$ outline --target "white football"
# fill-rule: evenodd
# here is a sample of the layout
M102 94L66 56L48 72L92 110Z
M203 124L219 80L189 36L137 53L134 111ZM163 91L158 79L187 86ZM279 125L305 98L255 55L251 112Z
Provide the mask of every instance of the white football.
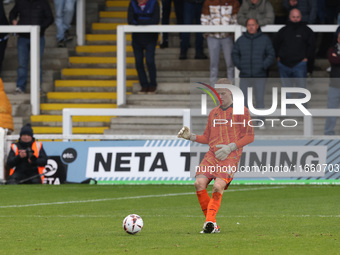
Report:
M129 214L123 221L123 229L129 234L135 234L139 233L142 229L143 225L143 221L141 217L139 215L135 214Z

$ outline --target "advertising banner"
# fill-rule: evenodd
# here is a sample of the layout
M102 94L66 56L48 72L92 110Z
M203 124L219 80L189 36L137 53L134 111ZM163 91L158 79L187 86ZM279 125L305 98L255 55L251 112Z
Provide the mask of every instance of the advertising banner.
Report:
M67 182L79 183L89 178L105 183L133 182L157 182L161 181L174 183L193 180L195 167L199 164L208 149L206 145L197 144L194 151L190 150L191 142L180 139L174 140L143 140L84 142L43 142L44 148L49 157L48 167L56 171L50 171L44 182L50 184L57 184ZM234 180L250 179L273 180L294 180L319 179L323 180L340 178L340 140L257 140L244 148L238 169Z

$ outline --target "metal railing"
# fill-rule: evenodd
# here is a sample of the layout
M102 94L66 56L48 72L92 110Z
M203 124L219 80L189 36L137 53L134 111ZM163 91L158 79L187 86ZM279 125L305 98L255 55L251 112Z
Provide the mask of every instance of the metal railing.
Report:
M81 46L85 44L85 31L86 31L85 27L86 5L85 0L77 0L76 3L76 31L77 41L77 45Z
M40 48L40 26L12 25L14 26L0 26L0 33L30 33L30 38L31 42L30 47L30 67L31 90L30 99L32 107L32 114L37 116L40 112L40 94L39 90L40 84L40 60L39 56Z
M64 108L62 112L63 114L63 136L68 136L72 135L72 116L160 116L164 117L169 116L183 116L183 125L190 126L190 109L171 109L167 108L161 109L160 108L154 109L149 109L151 108L145 109L91 109L69 108Z
M183 126L191 127L191 116L201 116L201 109L172 109L168 108L160 109L149 109L151 108L143 109L89 109L67 108L63 108L63 137L70 137L72 134L72 116L155 116L153 117L160 116L164 117L173 116L183 116ZM303 136L308 137L313 136L314 131L313 122L313 117L317 117L340 116L340 109L307 109L313 115L304 115L301 110L295 109L287 109L285 117L302 117L304 126L303 131ZM267 117L283 117L281 109L276 109L273 113ZM250 115L254 116L253 114Z

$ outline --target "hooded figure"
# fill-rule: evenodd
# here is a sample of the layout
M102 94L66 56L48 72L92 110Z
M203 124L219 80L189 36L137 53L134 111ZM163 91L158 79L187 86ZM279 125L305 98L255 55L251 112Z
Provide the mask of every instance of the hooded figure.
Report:
M4 90L4 85L2 80L0 77L0 127L6 129L11 130L9 131L14 131L12 113L12 109L11 104Z

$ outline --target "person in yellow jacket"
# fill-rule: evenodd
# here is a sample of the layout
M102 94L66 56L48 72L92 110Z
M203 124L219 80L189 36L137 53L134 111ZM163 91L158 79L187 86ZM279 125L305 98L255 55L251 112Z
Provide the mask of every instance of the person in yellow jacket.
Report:
M44 167L47 163L48 158L44 150L43 146L41 142L37 142L33 136L33 131L30 124L25 124L27 125L23 126L20 132L20 137L18 142L11 145L11 149L8 156L7 161L7 167L11 169L9 175L7 182L7 184L41 184L43 180Z
M14 129L13 124L12 111L12 107L10 102L4 90L4 85L2 80L0 77L0 128L6 129L10 131L13 131Z

